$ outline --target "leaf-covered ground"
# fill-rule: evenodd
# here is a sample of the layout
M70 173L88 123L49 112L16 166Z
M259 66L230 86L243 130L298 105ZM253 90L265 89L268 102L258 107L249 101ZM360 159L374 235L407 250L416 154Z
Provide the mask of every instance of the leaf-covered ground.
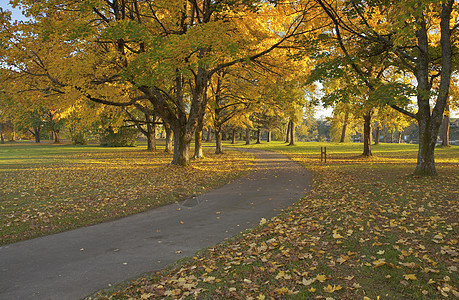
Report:
M459 147L436 149L436 159L439 176L432 178L412 177L416 159L416 145L381 145L374 147L375 158L367 159L359 157L362 145L345 145L309 143L290 147L278 145L262 147L285 152L314 172L313 190L290 210L268 221L262 219L258 227L215 247L205 250L193 257L158 273L137 278L95 297L102 299L149 299L159 297L213 299L229 298L234 299L436 299L459 297L458 254ZM328 164L320 164L320 146L327 146Z
M231 151L224 155L214 155L211 150L205 151L206 158L194 161L191 166L186 168L170 165L172 156L161 151L155 152L146 152L143 147L131 148L104 148L93 146L80 147L68 145L13 145L9 144L0 146L0 245L110 220L170 203L191 195L196 194L226 183L241 175L251 167L252 156Z

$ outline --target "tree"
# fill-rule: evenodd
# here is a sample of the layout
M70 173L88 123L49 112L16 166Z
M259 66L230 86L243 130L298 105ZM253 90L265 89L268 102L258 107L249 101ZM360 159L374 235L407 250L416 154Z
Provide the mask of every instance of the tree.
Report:
M278 6L268 3L229 1L171 1L164 3L149 1L101 1L85 2L51 1L32 2L24 0L16 2L26 8L27 13L33 17L33 21L16 28L16 33L11 33L7 25L4 31L10 33L8 50L15 48L15 57L22 62L14 64L24 76L40 79L38 90L77 94L99 103L124 107L135 106L144 111L153 109L175 131L173 164L186 165L189 161L189 146L199 121L203 118L207 101L205 91L212 76L220 70L242 63L253 62L282 45L301 31L302 21L307 13L290 6ZM38 47L44 51L35 51ZM27 34L19 34L19 30Z
M383 60L398 71L411 74L416 80L417 113L413 113L391 101L387 102L393 108L417 120L420 132L419 148L416 168L413 174L420 175L436 175L434 152L438 131L440 127L449 92L451 78L453 58L453 46L459 26L457 18L458 3L454 0L436 1L344 1L342 5L336 6L331 1L317 0L334 24L334 32L341 48L350 62L355 72L371 91L376 90L372 77L367 76L359 63L362 56L354 56L347 51L350 44L366 45L369 52L374 51L379 56L387 54ZM456 19L451 19L453 11ZM433 107L429 104L434 101ZM342 34L348 37L346 40ZM438 88L434 89L435 84Z

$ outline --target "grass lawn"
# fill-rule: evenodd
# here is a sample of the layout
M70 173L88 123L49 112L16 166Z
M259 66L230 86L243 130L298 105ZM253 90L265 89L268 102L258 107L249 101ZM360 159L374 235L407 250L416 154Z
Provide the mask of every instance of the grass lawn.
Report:
M209 249L205 250L158 273L146 275L120 285L113 290L99 294L96 298L105 299L150 298L159 297L212 299L216 298L257 299L438 299L459 297L458 256L459 147L436 148L437 178L412 177L416 161L417 145L382 144L373 147L374 158L365 159L359 156L362 151L362 144L300 143L289 148L280 143L267 143L253 147L284 152L314 173L313 190L288 211L267 221L262 220L257 228ZM319 159L321 146L327 146L328 160L324 165Z
M0 245L102 222L132 214L177 201L193 194L200 193L226 183L241 175L251 167L252 156L231 151L224 155L214 155L211 149L205 149L206 158L192 162L192 166L184 168L170 165L173 156L160 150L156 152L147 152L143 146L124 148L105 148L92 145L86 146L16 143L0 145Z

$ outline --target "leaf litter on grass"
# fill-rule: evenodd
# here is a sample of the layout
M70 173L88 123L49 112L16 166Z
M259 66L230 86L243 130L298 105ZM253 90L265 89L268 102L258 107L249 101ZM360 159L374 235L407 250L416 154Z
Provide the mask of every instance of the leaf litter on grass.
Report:
M307 153L301 154L297 148L293 158L302 163L315 173L312 191L291 209L266 222L262 219L258 227L201 253L190 259L151 276L144 276L127 283L127 287L97 294L96 299L124 299L129 298L146 299L165 296L176 299L196 298L273 299L291 298L298 299L404 299L408 298L423 299L458 297L458 238L457 234L459 179L459 165L456 159L440 159L439 176L432 178L416 178L410 175L415 165L402 162L411 157L404 152L372 159L349 158L344 155L342 160L336 159L327 165L320 164L317 158Z
M170 165L171 155L161 152L149 152L137 149L122 149L117 151L104 149L86 151L83 147L80 151L51 155L52 163L48 163L46 155L42 157L40 162L17 158L17 164L12 165L5 161L0 167L0 245L101 222L143 211L179 200L205 191L234 179L250 169L252 159L249 155L236 152L229 152L225 155L216 155L207 150L205 159L193 161L189 168Z

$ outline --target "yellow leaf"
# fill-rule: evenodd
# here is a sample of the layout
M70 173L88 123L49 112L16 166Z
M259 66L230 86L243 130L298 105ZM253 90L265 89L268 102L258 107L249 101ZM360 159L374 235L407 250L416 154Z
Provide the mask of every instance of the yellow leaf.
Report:
M333 238L338 239L340 239L344 237L342 236L338 233L333 233Z
M407 280L415 280L417 279L415 275L416 274L406 274L402 276Z
M323 288L325 292L332 293L335 291L342 289L343 288L339 285L335 286L337 285L330 286L332 285L329 285Z
M327 280L327 279L326 275L317 275L316 278L318 281L323 282Z
M315 292L316 290L316 289L312 287L307 291L311 292Z

